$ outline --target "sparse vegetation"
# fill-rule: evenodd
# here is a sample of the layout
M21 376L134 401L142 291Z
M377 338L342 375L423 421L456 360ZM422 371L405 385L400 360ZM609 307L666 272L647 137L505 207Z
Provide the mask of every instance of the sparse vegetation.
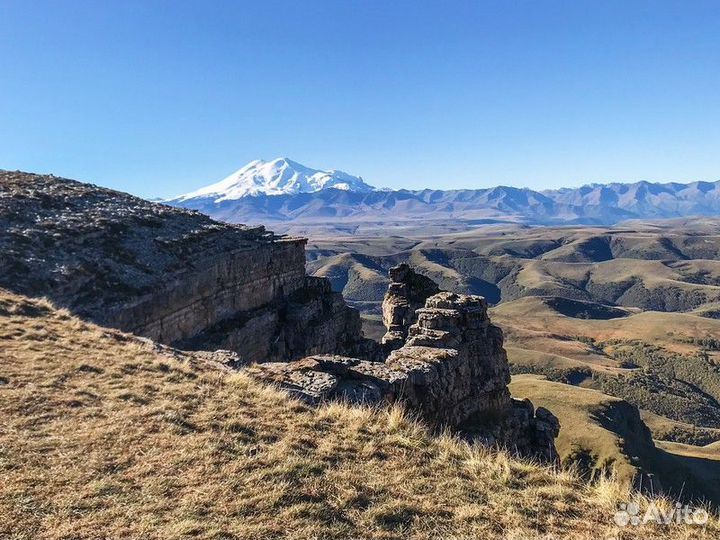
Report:
M666 417L655 414L649 411L642 411L642 419L652 432L655 439L660 440L680 443L702 447L720 441L720 429L708 428L699 427L690 423L672 420Z
M564 464L573 466L588 478L593 479L613 473L617 479L632 483L639 489L654 489L658 485L679 497L706 498L716 503L720 500L718 455L709 448L683 447L681 453L675 453L676 447L657 448L651 437L651 432L643 421L648 417L647 412L641 416L638 410L626 401L596 390L550 381L534 375L521 375L513 378L511 390L514 395L531 399L535 403L551 410L560 418L561 429L556 444ZM656 415L655 427L663 418Z
M644 408L680 421L687 421L700 426L720 428L720 367L701 354L685 355L670 352L660 347L637 341L621 341L613 340L604 344L605 350L612 350L612 356L625 363L641 366L642 372L612 379L605 377L599 382L602 389L612 395L619 395Z
M690 336L686 336L679 339L680 342L685 343L689 343L697 345L708 351L720 351L720 339L714 338L705 337L705 338Z

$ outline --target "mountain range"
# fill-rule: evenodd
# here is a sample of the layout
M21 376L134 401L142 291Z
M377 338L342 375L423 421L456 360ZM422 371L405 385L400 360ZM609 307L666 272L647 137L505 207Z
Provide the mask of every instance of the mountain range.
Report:
M359 177L337 170L323 170L313 169L286 158L279 158L271 161L255 160L221 181L165 202L172 205L198 210L220 220L238 223L278 222L315 223L331 219L336 222L419 221L509 222L542 225L559 224L609 225L631 219L660 219L694 216L720 216L720 182L665 183L661 184L648 182L593 184L580 187L538 191L506 186L478 189L444 190L404 190L376 189Z

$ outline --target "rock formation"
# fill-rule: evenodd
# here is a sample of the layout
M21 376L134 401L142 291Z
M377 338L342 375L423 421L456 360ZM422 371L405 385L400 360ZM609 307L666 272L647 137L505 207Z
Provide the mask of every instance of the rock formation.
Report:
M385 295L382 307L383 322L387 329L387 333L382 337L382 342L388 351L401 347L407 336L409 327L416 321L416 311L424 305L426 299L440 291L436 283L430 279L413 271L407 264L403 263L393 268L388 272L391 282Z
M328 281L305 276L305 239L279 237L261 227L248 227L218 223L196 212L174 208L99 187L45 175L0 171L0 286L28 296L43 296L83 317L103 325L121 329L167 344L196 349L229 349L239 353L243 361L288 360L324 351L365 356L375 354L372 342L361 337L359 312L347 306L339 293L332 292Z
M511 381L501 330L489 321L486 301L481 297L442 292L429 297L422 308L416 310L416 322L408 328L408 338L402 347L391 352L383 363L340 356L318 355L287 363L269 363L251 367L250 372L261 379L273 382L308 403L316 404L331 399L344 399L353 402L373 403L402 401L431 425L457 428L469 438L512 449L520 454L548 461L557 460L554 440L559 431L558 421L550 412L542 408L535 409L528 400L512 400L507 385Z

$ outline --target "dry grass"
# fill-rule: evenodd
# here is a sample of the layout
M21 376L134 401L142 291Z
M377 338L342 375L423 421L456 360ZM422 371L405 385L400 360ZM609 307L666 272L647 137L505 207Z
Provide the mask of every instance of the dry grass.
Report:
M637 455L637 449L625 448L627 442L625 438L628 434L610 430L610 423L618 430L628 428L619 422L611 422L609 416L611 409L623 400L606 395L594 390L546 380L544 377L535 375L514 375L510 387L511 393L518 398L529 398L535 405L548 408L557 416L561 424L561 432L555 444L562 459L576 459L575 453L582 452L592 456L595 462L594 466L599 468L608 465L614 468L618 480L630 483L638 472L637 468L642 463L633 463L633 457ZM650 451L652 442L648 441ZM604 419L604 424L598 419Z
M706 528L693 526L618 528L611 519L618 503L632 497L621 483L610 480L589 487L568 471L555 471L462 443L448 435L434 436L399 408L373 410L334 403L315 411L274 390L190 356L160 352L132 337L86 324L45 304L0 292L0 478L0 538L121 538L236 537L247 538L554 537L718 537L720 526L714 518ZM648 501L635 494L642 507Z

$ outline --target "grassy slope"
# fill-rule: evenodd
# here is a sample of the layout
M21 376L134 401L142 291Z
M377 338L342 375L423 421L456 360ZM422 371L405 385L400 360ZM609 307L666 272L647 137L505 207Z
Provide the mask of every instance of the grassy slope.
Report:
M703 445L719 439L717 404L720 390L717 365L720 361L720 350L705 350L708 341L715 342L720 336L720 320L710 319L687 313L640 312L609 320L581 319L564 316L550 307L547 298L529 297L502 304L492 309L492 319L504 329L508 356L515 372L532 372L545 374L552 379L592 387L633 402L645 412L651 411L657 414L646 416L655 438Z
M612 408L625 404L622 400L591 390L545 380L543 376L529 375L514 375L510 386L511 392L516 397L531 399L536 406L543 406L554 412L561 422L561 431L557 441L557 447L563 461L568 462L577 460L581 454L587 455L592 462L587 464L595 470L601 470L606 467L614 467L620 480L630 482L638 472L637 465L632 462L632 456L638 452L645 453L653 448L635 448L631 450L625 446L625 437L639 435L627 432L618 422L606 422L603 426L600 420L608 418ZM641 440L632 446L639 447L647 446Z
M559 417L561 425L561 431L557 441L557 447L563 461L583 463L597 471L606 468L615 470L620 481L630 481L638 474L643 475L634 479L637 484L648 485L650 476L660 480L662 488L677 495L684 493L692 497L701 494L716 502L720 501L720 453L714 444L703 447L673 443L659 442L656 449L639 417L634 416L627 402L594 390L549 381L534 375L515 375L510 387L513 395L530 399L537 405L546 407Z
M450 436L433 437L399 408L373 410L332 404L314 411L274 390L194 356L155 350L151 344L82 322L41 302L30 301L0 291L0 414L4 420L0 428L0 537L24 538L45 537L374 537L606 537L621 534L611 519L618 502L630 498L621 483L609 480L590 487L568 472L557 472L461 443ZM647 526L621 531L624 537L642 536L709 537L720 535L720 524L714 518L707 528L676 526L660 529Z

